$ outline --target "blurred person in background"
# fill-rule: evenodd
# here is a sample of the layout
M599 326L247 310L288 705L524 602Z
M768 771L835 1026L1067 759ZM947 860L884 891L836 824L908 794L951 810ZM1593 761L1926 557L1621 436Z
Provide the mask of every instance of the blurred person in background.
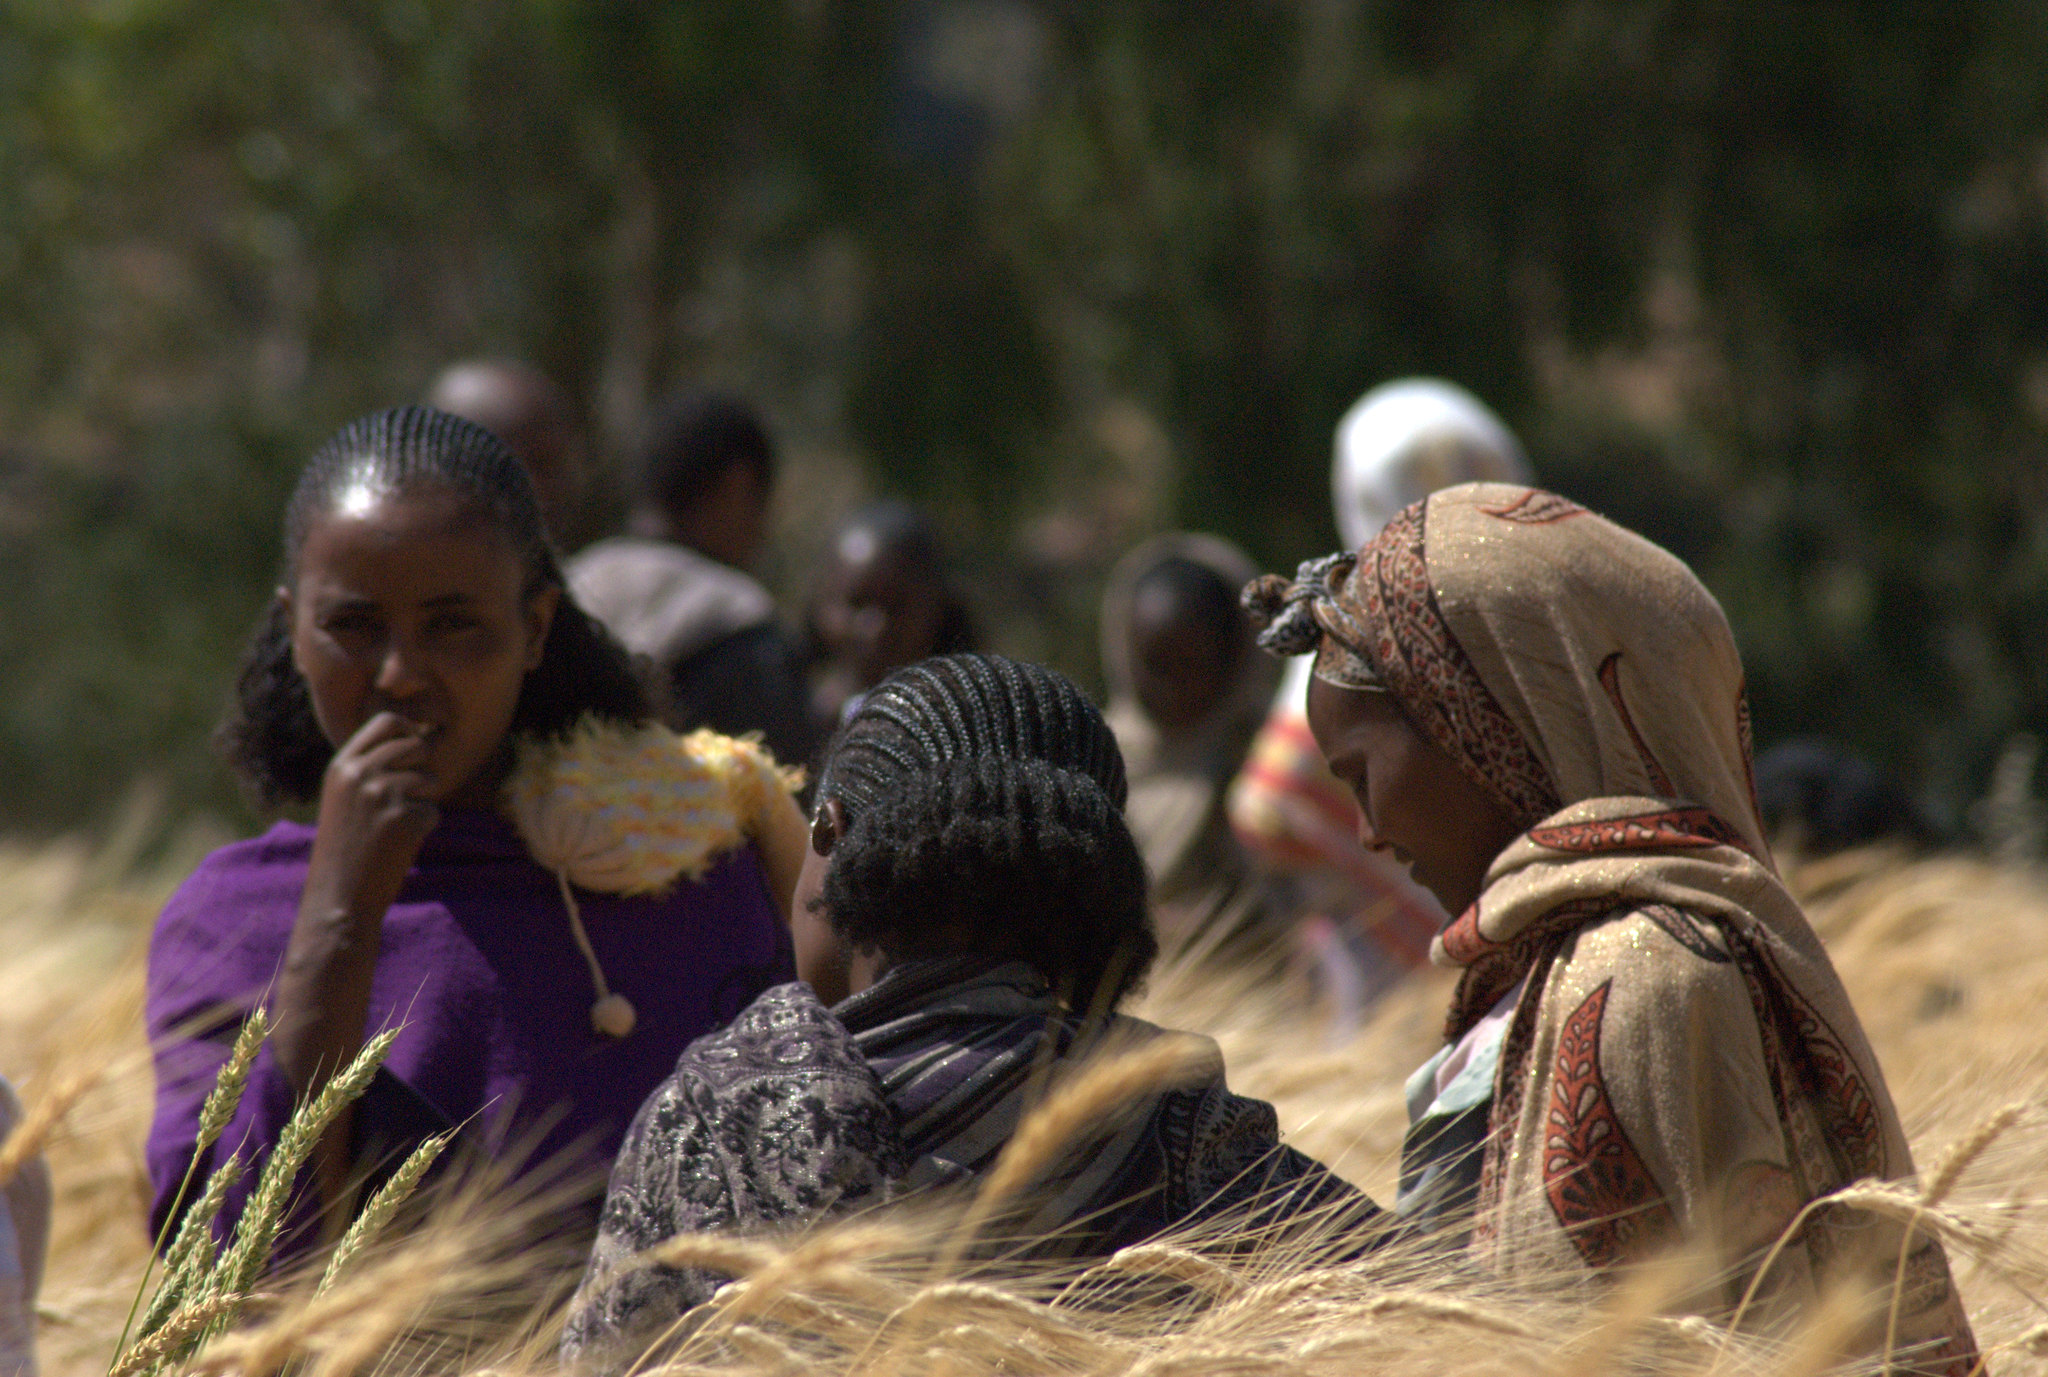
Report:
M1101 623L1102 657L1110 695L1105 715L1123 751L1129 778L1127 820L1151 875L1154 918L1164 956L1272 957L1285 952L1285 912L1234 836L1224 809L1225 790L1264 718L1279 676L1273 659L1257 651L1254 631L1237 595L1257 570L1236 546L1211 535L1171 533L1151 539L1130 552L1112 571L1105 592Z
M743 743L670 743L663 753L577 751L595 736L649 737L650 705L623 649L566 594L527 475L505 446L482 427L419 405L365 416L334 435L303 470L284 515L282 584L245 656L222 741L233 765L267 804L315 811L213 852L166 902L148 949L146 1015L156 1066L155 1114L146 1150L155 1234L171 1225L232 1153L246 1169L228 1192L223 1221L233 1223L289 1119L382 1030L398 1030L386 1061L317 1147L280 1248L296 1256L359 1207L369 1185L430 1136L455 1131L473 1151L513 1168L572 1172L607 1165L642 1099L669 1072L682 1048L794 973L787 912L801 860L803 820L771 761ZM539 797L563 801L586 851L681 857L659 884L620 886L550 859L552 838L519 812L514 788L539 765ZM200 1148L199 1112L248 1016L261 1005L273 1020L232 1119L214 1143ZM650 794L674 801L656 818L598 805Z
M667 693L665 716L680 731L705 725L730 736L757 732L778 760L800 765L810 762L823 738L812 728L797 650L778 620L774 599L749 573L764 547L777 464L767 427L753 405L728 393L681 394L661 406L650 419L637 460L627 533L589 546L567 564L568 584L578 601L632 652L656 665Z
M40 1152L21 1162L10 1180L0 1187L0 1377L36 1377L36 1303L46 1259L52 1203L49 1170ZM23 1120L23 1108L7 1078L0 1076L0 1144L4 1144Z
M1328 769L1307 727L1308 656L1288 662L1278 693L1228 796L1228 815L1244 847L1266 868L1295 882L1306 917L1300 932L1331 999L1337 1036L1352 1030L1371 1002L1427 959L1430 940L1445 919L1434 899L1396 866L1357 843L1357 806ZM1434 379L1409 377L1367 391L1336 426L1332 481L1335 521L1346 549L1361 549L1397 512L1439 488L1474 480L1527 481L1530 473L1520 444L1493 412L1461 387Z
M810 703L815 726L827 736L857 709L862 695L894 671L930 656L971 650L976 640L968 611L948 578L944 549L935 526L924 513L902 500L886 499L859 508L847 516L834 533L817 576L807 619L814 660Z
M694 1044L638 1116L612 1174L599 1236L564 1330L563 1356L607 1372L638 1365L644 1349L723 1281L709 1272L647 1265L635 1258L677 1233L788 1233L819 1218L925 1190L971 1191L996 1162L1049 1078L1106 1046L1129 1050L1167 1034L1115 1011L1155 958L1143 865L1121 816L1126 780L1116 741L1085 694L1056 671L995 656L949 655L903 669L867 694L835 745L819 779L812 834L793 915L881 959L829 1008L802 941L799 982L766 992L729 1027ZM990 1233L1004 1257L1097 1258L1171 1228L1213 1220L1212 1236L1285 1249L1298 1223L1293 1263L1320 1245L1349 1256L1369 1245L1374 1206L1317 1162L1280 1144L1272 1106L1230 1093L1215 1045L1184 1034L1198 1060L1190 1077L1144 1089L1062 1145Z
M1462 971L1441 1050L1411 1076L1396 1211L1406 1225L1457 1240L1484 1269L1535 1285L1611 1276L1687 1245L1710 1248L1688 1308L1767 1329L1793 1322L1842 1288L1883 1298L1848 1349L1885 1355L1888 1371L1976 1372L1974 1338L1937 1237L1847 1205L1807 1215L1808 1204L1853 1183L1911 1177L1915 1164L1879 1065L1823 945L1775 869L1752 787L1750 729L1741 658L1718 603L1681 560L1562 497L1514 484L1473 483L1443 490L1403 511L1360 551L1304 562L1294 582L1268 575L1247 591L1274 653L1314 655L1308 710L1314 739L1360 806L1360 841L1406 865L1456 919L1433 940L1432 959Z
M436 409L472 421L497 435L520 461L531 479L548 533L558 549L572 549L580 543L583 502L589 483L588 448L582 424L569 394L550 377L529 364L508 360L468 360L451 365L434 380L425 401Z

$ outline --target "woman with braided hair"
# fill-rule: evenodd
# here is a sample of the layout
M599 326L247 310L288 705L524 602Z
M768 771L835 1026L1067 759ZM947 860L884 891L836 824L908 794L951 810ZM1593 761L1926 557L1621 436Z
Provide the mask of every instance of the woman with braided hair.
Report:
M370 415L343 428L306 466L285 513L283 581L248 652L224 741L231 759L267 803L311 805L314 823L287 820L209 856L164 907L149 950L147 1020L156 1051L157 1109L148 1145L155 1227L165 1227L233 1153L244 1169L224 1212L230 1221L290 1116L382 1029L399 1029L383 1069L322 1142L285 1250L298 1251L344 1216L365 1182L426 1138L456 1126L487 1155L523 1149L529 1162L608 1164L636 1108L686 1045L794 971L784 914L799 864L804 821L769 763L741 742L662 734L620 647L566 595L529 480L511 452L480 426L416 405ZM683 785L695 791L629 839L677 861L665 874L608 879L589 864L603 853L558 854L544 823L550 803L565 799L593 839L616 798L663 800ZM272 1021L233 1119L213 1142L202 1142L199 1110L243 1024L260 1007ZM646 748L596 752L605 741Z
M827 1009L806 983L771 989L724 1031L698 1041L640 1112L612 1174L598 1241L565 1331L564 1357L617 1365L714 1291L718 1277L634 1262L634 1256L680 1232L791 1229L825 1213L924 1189L970 1184L993 1164L1047 1077L1112 1038L1124 1045L1162 1032L1113 1011L1154 959L1143 865L1121 815L1126 789L1123 761L1102 716L1072 682L1049 668L964 653L920 662L877 685L843 728L818 781L812 838L795 904L876 960L849 997ZM1318 1164L1279 1143L1272 1107L1228 1092L1219 1058L1197 1083L1150 1093L1130 1112L1070 1149L1001 1229L1017 1251L1059 1257L1100 1255L1183 1222L1228 1216L1270 1233L1303 1216L1362 1224L1372 1206Z
M1413 1226L1464 1239L1478 1262L1512 1277L1602 1276L1680 1244L1712 1240L1725 1267L1696 1303L1753 1325L1791 1319L1822 1292L1846 1283L1886 1298L1897 1271L1906 1282L1895 1306L1881 1298L1864 1347L1907 1371L1970 1373L1975 1345L1939 1243L1853 1209L1804 1207L1856 1179L1908 1176L1913 1160L1873 1053L1822 945L1775 871L1751 788L1749 726L1740 656L1719 606L1688 568L1660 548L1559 496L1517 485L1478 483L1446 488L1405 509L1358 552L1304 563L1295 582L1267 575L1245 591L1272 652L1315 655L1307 712L1315 739L1362 808L1361 841L1403 862L1455 918L1434 940L1433 960L1463 970L1441 1051L1412 1077L1397 1211Z

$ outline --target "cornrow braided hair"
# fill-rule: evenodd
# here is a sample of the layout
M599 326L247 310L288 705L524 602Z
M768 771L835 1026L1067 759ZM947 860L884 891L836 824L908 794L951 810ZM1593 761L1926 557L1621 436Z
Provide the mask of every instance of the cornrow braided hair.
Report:
M524 569L526 597L549 587L563 589L538 665L525 679L512 725L513 734L544 738L562 734L586 714L630 724L649 720L649 699L622 646L570 600L528 474L499 438L479 425L420 404L370 414L350 423L321 447L302 472L284 513L284 582L296 581L300 551L312 526L345 503L428 488L452 489L474 504L480 516L505 536ZM303 679L292 659L289 618L274 600L244 654L230 711L215 737L226 757L266 804L313 801L335 747L321 732Z
M1110 1009L1143 978L1158 950L1147 909L1144 866L1121 815L1128 787L1121 752L1097 709L1072 681L1050 669L993 655L957 654L927 660L898 672L870 693L840 734L819 782L817 799L837 801L844 821L819 902L834 930L859 947L877 947L897 959L966 951L1032 963L1078 1012Z

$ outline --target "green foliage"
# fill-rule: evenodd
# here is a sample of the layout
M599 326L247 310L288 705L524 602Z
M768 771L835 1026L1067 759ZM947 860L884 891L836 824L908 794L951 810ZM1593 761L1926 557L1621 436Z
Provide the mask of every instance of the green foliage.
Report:
M933 501L987 562L1048 505L1087 505L1127 458L1101 439L1102 417L1135 407L1162 433L1168 460L1114 535L1162 520L1223 530L1279 568L1334 542L1325 499L1330 426L1366 386L1405 372L1441 373L1473 387L1525 434L1542 476L1692 559L1728 606L1746 650L1762 736L1829 731L1898 766L1952 812L1977 791L1999 742L2048 707L2048 463L2047 14L2013 0L1930 7L1527 0L1514 4L1253 0L1201 7L1021 0L646 4L620 0L387 0L282 8L249 0L4 0L0 17L0 316L0 823L43 828L87 822L136 774L164 776L181 802L229 803L203 739L273 575L276 507L300 458L349 415L417 394L440 364L479 351L531 357L588 399L600 448L616 456L652 395L703 376L754 390L801 445L861 454L876 485ZM935 60L949 28L1026 40ZM1038 644L1086 645L1086 630L1050 627Z

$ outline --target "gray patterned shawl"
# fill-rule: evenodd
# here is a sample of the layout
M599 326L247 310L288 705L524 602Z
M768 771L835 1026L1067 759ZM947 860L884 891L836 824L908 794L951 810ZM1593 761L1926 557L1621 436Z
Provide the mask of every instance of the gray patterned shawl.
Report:
M802 983L771 988L729 1027L689 1046L674 1073L642 1106L612 1172L597 1243L570 1313L561 1349L565 1360L617 1365L710 1296L724 1279L702 1271L628 1265L633 1256L677 1234L710 1230L751 1233L793 1228L829 1214L935 1187L970 1182L993 1163L1041 1086L1049 1063L1082 1054L1100 1039L1065 1010L1030 966L945 958L901 965L873 987L828 1011ZM1312 1160L1280 1144L1272 1107L1227 1091L1218 1055L1213 1076L1195 1086L1158 1093L1086 1151L1073 1153L1003 1226L1006 1237L1030 1239L1032 1256L1097 1256L1188 1221L1224 1217L1266 1237L1289 1222L1342 1215L1364 1240L1374 1209L1365 1198ZM1116 1017L1102 1033L1141 1039L1161 1032L1138 1020Z

